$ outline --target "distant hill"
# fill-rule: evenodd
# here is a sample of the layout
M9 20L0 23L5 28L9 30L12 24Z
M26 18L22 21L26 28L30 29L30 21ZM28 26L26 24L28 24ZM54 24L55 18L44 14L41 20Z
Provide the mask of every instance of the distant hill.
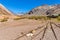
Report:
M60 4L55 4L57 5L45 5L39 6L33 9L29 12L28 13L27 15L44 15L42 16L51 15L56 15L60 14Z

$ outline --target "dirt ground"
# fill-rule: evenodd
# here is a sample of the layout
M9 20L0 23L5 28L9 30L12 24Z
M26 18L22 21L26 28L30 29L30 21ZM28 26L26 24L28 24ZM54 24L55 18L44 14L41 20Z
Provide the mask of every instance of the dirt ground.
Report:
M27 19L22 19L20 20L10 20L6 22L0 22L0 40L13 40L18 37L21 33L21 32L25 33L29 31L38 27L39 25L40 27L42 22L40 21Z
M46 21L32 20L31 19L21 19L21 20L8 20L7 22L0 22L0 40L14 40L20 36L23 35L21 33L26 33L29 32L30 30L36 29L36 28L46 24L47 22ZM54 39L54 36L52 36L53 34L52 31L50 31L50 29L47 29L48 31L47 31L48 33L46 34L47 36L46 39L44 38L44 40L48 39L47 40L56 40ZM27 37L24 36L24 37L18 39L17 40L30 40L31 38ZM58 28L59 30L55 29L55 31L57 32L57 35L58 35L58 40L60 40L59 38L60 38L60 29ZM36 37L36 38L33 39L33 40L39 40L40 37L42 34L43 32ZM36 34L37 33L42 30L37 30ZM50 33L51 35L49 35ZM51 36L50 38L49 36ZM54 25L53 25L54 26ZM58 32L59 32L59 33ZM47 34L48 34L48 35ZM59 34L59 35L58 34ZM49 37L49 38L48 38ZM52 39L51 39L52 38Z

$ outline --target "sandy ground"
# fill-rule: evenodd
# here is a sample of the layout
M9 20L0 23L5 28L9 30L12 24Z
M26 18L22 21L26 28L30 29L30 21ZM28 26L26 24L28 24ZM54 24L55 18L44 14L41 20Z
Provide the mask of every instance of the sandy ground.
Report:
M21 20L15 20L15 21L14 20L10 20L6 22L3 22L2 23L0 22L0 40L15 40L17 38L22 35L21 32L26 33L29 32L30 30L36 29L36 28L46 24L47 22L43 22L38 20L22 19ZM45 36L43 40L46 40L47 39L47 40L57 40L54 38L54 36L52 36L53 34L50 28L47 29L47 33L46 34L47 36L46 37ZM60 38L60 29L58 28L55 29L56 32L58 36L58 40L60 40L59 38ZM39 40L41 37L43 33L42 31L41 34L38 35L37 37L32 40ZM25 36L24 37L18 39L18 40L30 40L30 38ZM37 32L35 34L42 30L37 30ZM58 31L57 29L59 29ZM55 27L55 26L53 25Z
M10 21L0 23L0 40L13 40L18 37L21 33L21 32L25 33L29 31L38 27L42 25L40 25L41 23L41 21L32 20L26 19L20 19L22 20L18 20L12 21L14 20L8 20Z

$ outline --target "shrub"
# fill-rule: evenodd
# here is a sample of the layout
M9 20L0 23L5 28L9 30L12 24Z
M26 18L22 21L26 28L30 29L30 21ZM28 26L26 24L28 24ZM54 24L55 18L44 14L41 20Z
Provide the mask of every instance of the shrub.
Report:
M8 21L9 17L5 17L2 19L0 19L0 22L4 22Z
M26 17L15 17L14 20L18 20L23 19Z
M1 19L0 22L6 22L8 20L6 19Z
M21 18L14 18L14 20L19 20Z
M60 21L60 16L56 19L59 21Z
M60 15L60 14L58 15L59 17Z
M45 16L31 16L27 18L30 19L36 19L34 20L42 19L46 20L48 18Z
M27 18L30 19L35 19L36 20L40 18L37 16L31 16Z

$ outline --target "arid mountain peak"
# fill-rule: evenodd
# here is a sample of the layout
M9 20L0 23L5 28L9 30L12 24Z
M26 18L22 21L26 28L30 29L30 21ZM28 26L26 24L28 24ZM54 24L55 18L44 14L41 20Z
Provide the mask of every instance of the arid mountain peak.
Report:
M0 2L0 7L5 7L1 4Z
M58 5L47 5L39 6L31 10L28 14L31 15L47 15L47 12L49 12L49 14L60 14L60 5L56 4Z
M0 19L3 18L1 19L8 17L8 18L12 18L16 16L3 5L0 3Z
M0 3L0 14L5 15L13 15L12 12L11 12L4 6Z

